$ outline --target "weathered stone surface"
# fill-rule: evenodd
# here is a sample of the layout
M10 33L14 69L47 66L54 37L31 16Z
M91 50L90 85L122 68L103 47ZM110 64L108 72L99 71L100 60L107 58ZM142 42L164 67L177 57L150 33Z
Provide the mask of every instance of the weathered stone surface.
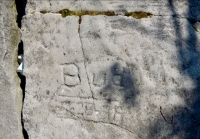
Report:
M17 59L17 52L18 46L20 39L20 31L17 25L16 20L17 13L16 10L15 1L13 0L3 0L0 4L0 39L0 57L1 61L0 68L0 107L0 139L11 139L15 138L17 139L21 139L23 138L22 134L21 119L22 95L22 92L20 86L20 81L17 75L16 70L18 66Z
M187 17L197 20L195 19L200 19L200 1L198 0L117 0L119 1L113 0L106 1L104 0L89 0L85 1L79 0L61 0L63 1L57 0L51 0L47 1L41 0L29 0L29 2L27 5L27 13L31 13L45 10L48 11L57 12L62 9L68 9L78 11L78 10L107 11L115 11L116 14L125 14L123 13L128 12L141 11L150 12L155 15L169 15L176 15L182 17Z
M198 31L198 22L195 24L183 17L190 17L191 11L195 11L195 8L186 7L187 2L190 7L190 1L169 1L167 5L171 5L164 15L165 6L159 6L160 10L154 9L160 16L153 15L147 18L137 19L125 16L107 16L103 15L93 16L86 15L82 16L67 16L63 19L60 14L51 12L42 15L39 10L45 10L58 11L67 7L67 2L73 10L73 4L68 1L64 1L62 5L57 5L52 1L38 5L37 0L32 4L30 0L27 10L29 13L23 18L22 37L25 47L25 75L27 79L25 102L23 112L25 127L31 139L44 138L44 139L55 138L83 139L82 138L131 139L144 138L142 139L173 138L199 138L200 126L199 92L200 88L199 84L200 70L199 62L200 54L200 35ZM98 2L105 3L108 9L97 6L95 10L111 10L118 11L118 9L112 9L113 5L119 5L126 10L128 3L116 2L100 1ZM146 7L141 6L142 9L132 9L129 11L142 10L152 12L155 7L152 6ZM184 8L179 9L179 11L172 9L181 3ZM183 13L182 18L165 15L173 15L178 13ZM79 10L83 8L84 2L81 5L74 8ZM135 7L140 7L139 0ZM85 5L87 9L91 8L90 5ZM158 5L161 1L155 1ZM148 1L148 5L153 4Z
M79 36L78 31L79 26L77 17L60 18L60 15L45 14L47 15L36 14L35 16L27 15L24 19L22 31L23 35L23 39L25 46L26 56L25 60L26 66L25 74L27 79L26 96L24 107L24 113L25 127L29 134L30 138L75 138L103 138L101 137L115 138L119 137L128 139L132 137L136 138L136 136L130 132L128 132L122 127L114 125L104 120L99 120L98 113L102 119L103 111L98 110L94 111L94 102L101 106L106 102L96 101L94 99L90 87L85 67L85 61ZM110 130L111 132L96 136L99 130L106 132ZM68 120L74 118L78 120ZM84 120L88 120L90 122L84 122ZM105 116L109 113L104 112ZM41 30L42 25L45 27ZM61 121L61 125L57 124ZM49 21L55 21L53 22L49 23ZM29 41L31 37L32 41ZM58 129L60 131L56 133ZM80 133L77 133L78 129ZM82 127L83 131L80 130ZM92 122L93 119L95 123ZM36 21L38 22L31 22ZM102 123L99 122L106 122Z
M22 37L25 48L25 75L27 80L25 101L23 112L25 127L31 139L43 138L41 139L58 138L81 139L87 138L108 139L135 139L140 138L147 139L168 138L172 139L193 138L199 138L200 128L199 89L200 69L199 65L200 61L200 45L199 22L193 23L200 18L199 13L199 1L194 1L178 0L174 1L170 0L134 1L87 1L33 1L29 0L27 7L27 15L23 18ZM141 19L137 19L125 16L125 12L133 12L135 11L149 12L153 14ZM116 15L107 16L101 15L89 16L89 12L77 13L79 10L93 10L92 15L98 11L114 11ZM75 11L69 11L71 16L67 16L63 19L59 11L63 9L69 9Z

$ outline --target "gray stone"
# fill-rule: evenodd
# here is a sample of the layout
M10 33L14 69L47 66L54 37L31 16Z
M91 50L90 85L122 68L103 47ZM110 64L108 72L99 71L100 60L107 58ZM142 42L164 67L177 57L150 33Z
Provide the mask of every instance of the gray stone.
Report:
M22 133L21 120L22 95L22 92L20 86L20 80L17 75L16 70L18 66L17 59L17 54L18 46L20 39L20 31L17 25L16 21L17 13L16 9L15 2L14 0L3 0L0 4L0 39L0 57L1 61L0 68L0 119L0 139L22 139L23 137Z
M23 116L25 121L25 126L30 138L75 138L79 139L86 138L111 138L115 139L122 138L182 138L188 135L185 128L179 132L178 129L186 126L189 122L184 124L180 122L180 116L177 112L184 113L186 109L190 109L193 96L191 92L197 88L195 84L200 75L197 64L191 60L199 57L199 35L188 20L181 18L154 16L150 18L139 19L123 16L90 16L86 15L81 17L81 24L78 23L80 17L76 16L68 16L64 19L58 14L54 13L41 14L36 12L35 14L28 14L23 18L22 37L25 47L25 74L27 78L26 95L23 112ZM195 36L195 43L187 40L190 35ZM195 44L195 52L188 48ZM181 64L185 65L185 69L182 70ZM177 133L171 136L175 129Z
M25 127L31 139L35 139L40 138L45 139L56 138L83 139L104 138L121 139L140 138L147 139L168 138L177 139L198 137L199 131L199 101L198 97L200 70L199 66L200 50L200 36L194 27L196 25L185 17L189 17L194 20L187 12L186 7L188 6L186 1L176 1L172 3L168 2L168 9L165 7L167 3L154 1L154 7L150 1L137 1L135 8L129 10L132 11L143 10L154 13L151 17L139 19L125 16L118 11L115 6L121 7L122 12L131 8L130 1L123 2L99 1L100 5L92 9L92 1L86 1L87 4L81 3L83 5L76 6L80 1L74 2L74 5L68 1L59 2L53 1L48 2L44 1L38 5L38 1L32 2L30 1L27 8L28 14L23 18L22 37L25 48L25 68L24 73L27 79L26 94L23 110L23 115ZM118 12L119 16L108 16L102 15L92 16L88 15L78 16L67 16L63 19L60 14L55 12L68 7L69 5L71 9L80 10L86 8L86 10L113 10ZM45 14L41 14L39 10L51 10ZM182 8L177 11L172 8L182 5ZM174 13L180 14L181 18L172 16ZM158 4L164 4L164 6L157 6L161 10L155 9ZM191 8L190 12L195 12L195 8ZM106 4L107 8L103 7L102 2ZM151 5L145 7L141 4ZM171 3L171 10L169 6Z

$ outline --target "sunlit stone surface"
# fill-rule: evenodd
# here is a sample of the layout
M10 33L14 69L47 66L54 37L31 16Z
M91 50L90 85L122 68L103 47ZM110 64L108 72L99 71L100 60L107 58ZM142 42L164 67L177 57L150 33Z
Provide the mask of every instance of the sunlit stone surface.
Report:
M199 33L194 25L199 16L197 9L199 8L191 5L195 3L183 1L169 1L164 2L160 1L129 1L123 2L101 1L94 3L91 1L84 2L78 1L76 2L64 1L65 2L45 1L38 6L38 1L28 3L27 10L28 14L23 18L22 37L25 49L25 68L24 73L27 80L25 102L23 112L25 127L31 139L67 138L72 139L100 139L104 138L109 139L134 139L141 138L145 139L170 138L196 138L198 135L199 120L198 97L200 70L199 65L200 61L199 46ZM152 15L141 19L136 19L130 16L125 16L125 14L112 16L100 15L93 16L89 15L78 16L74 15L62 18L58 11L69 7L73 10L115 11L115 13L122 11L134 12L135 11L143 11L152 13ZM40 10L47 10L46 14L41 14Z
M1 59L0 68L0 139L21 139L23 138L22 134L21 119L22 95L22 92L20 86L20 80L17 75L16 71L18 66L17 59L17 55L18 45L20 41L20 31L17 25L16 21L17 13L16 9L15 2L14 0L4 0L0 2L0 61Z

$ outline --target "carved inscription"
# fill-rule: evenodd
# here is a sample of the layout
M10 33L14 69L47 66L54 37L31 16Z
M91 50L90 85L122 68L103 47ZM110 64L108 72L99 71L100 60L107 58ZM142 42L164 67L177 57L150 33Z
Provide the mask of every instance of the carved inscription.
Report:
M108 83L106 82L111 82L109 81L111 80L112 84L116 86L122 86L121 81L122 83L123 75L118 74L114 75L113 74L110 80L109 77L110 78L108 74L100 74L96 75L98 74L93 74L93 85L97 87L102 87Z
M75 119L76 118L95 121L99 121L111 123L120 125L123 121L123 114L130 110L120 105L122 104L120 103L121 99L120 92L125 87L123 82L131 82L127 78L127 72L128 68L122 64L115 64L110 70L106 70L98 73L88 73L92 79L91 82L94 86L96 90L93 92L96 99L88 98L84 98L80 96L81 91L82 89L80 87L81 79L79 76L79 70L84 70L79 68L76 64L67 64L63 66L64 85L60 86L55 93L51 107L52 111L57 117L64 118L71 118ZM103 97L98 97L97 93L103 96ZM97 91L102 91L102 95Z
M57 102L54 104L57 104L53 111L56 111L56 114L58 117L69 118L70 113L71 114L83 119L88 119L95 118L98 113L95 109L94 104L92 99L84 99L68 98L66 96L65 100L60 99L57 95L56 98L57 99L53 99ZM65 111L66 114L65 115L60 111Z
M79 70L77 66L74 64L68 64L64 66L63 70L64 78L64 82L66 86L73 87L79 85L81 81L79 74Z
M116 106L110 111L112 111L110 115L110 122L113 123L117 124L121 124L122 120L122 107L120 106Z
M71 97L60 98L62 97L60 96L55 96L53 100L53 102L51 102L51 106L52 112L56 114L56 116L64 118L73 118L75 116L79 118L97 121L102 121L106 122L110 121L111 123L120 124L122 121L123 116L121 114L128 110L127 109L123 109L121 108L123 107L118 104L114 104L114 102L112 106L106 104L106 101L98 101L91 99L69 98ZM95 105L97 105L98 106L96 110Z

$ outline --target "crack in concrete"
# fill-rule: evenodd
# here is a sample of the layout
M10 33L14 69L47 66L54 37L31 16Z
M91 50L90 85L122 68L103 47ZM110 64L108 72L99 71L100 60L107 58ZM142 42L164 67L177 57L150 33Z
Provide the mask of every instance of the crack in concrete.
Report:
M55 14L62 14L60 15L64 18L67 16L78 16L80 17L84 15L96 16L98 15L113 16L118 16L119 14L118 14L113 11L72 11L68 9L65 9L61 10L57 12L53 12L45 10L40 11L40 13L44 14L48 13ZM139 11L135 11L131 12L126 12L122 14L121 13L120 16L132 17L136 19L148 18L149 17L153 16L153 14L149 12Z
M63 18L67 16L81 16L86 15L95 16L99 15L114 16L121 16L132 17L136 19L146 18L150 18L154 16L157 17L172 17L176 18L192 20L185 16L177 15L167 15L153 14L149 12L137 11L130 12L126 12L121 14L117 14L117 10L116 13L112 11L71 11L68 9L64 9L57 12L55 12L44 10L40 11L40 13L45 14L49 13L54 14L61 14ZM62 11L65 11L63 10L67 10L67 13L62 13ZM192 21L199 22L200 20L194 20ZM32 14L36 13L34 12L32 13L30 14Z
M90 87L91 95L92 93L93 102L95 110L96 110L95 104L94 101L94 94L91 88L90 82L89 81L89 77L86 67L86 62L85 53L83 47L83 45L80 33L80 28L81 22L82 20L80 15L79 17L78 24L79 22L78 31L78 35L80 40L82 52L83 53L84 65L87 78L89 87Z
M97 121L86 119L84 119L67 110L65 110L73 116L77 118L75 119L78 119L82 121L92 122L93 124L97 123L101 124L105 124L118 127L119 128L125 130L125 131L137 136L138 138L143 139L141 137L132 131L122 127L118 125L113 123L109 123L101 121ZM71 119L73 119L72 116Z
M53 12L45 10L40 11L40 13L45 14L49 13L54 14L62 14L60 15L64 18L68 16L78 16L80 17L84 15L97 16L97 15L114 16L119 16L132 17L136 19L148 18L155 17L170 17L184 19L188 19L187 17L179 15L167 15L153 14L149 12L140 11L126 12L121 14L117 14L117 11L116 13L113 11L71 11L68 9L65 9L61 10L57 12ZM33 14L32 12L31 14ZM198 19L197 21L199 21Z

